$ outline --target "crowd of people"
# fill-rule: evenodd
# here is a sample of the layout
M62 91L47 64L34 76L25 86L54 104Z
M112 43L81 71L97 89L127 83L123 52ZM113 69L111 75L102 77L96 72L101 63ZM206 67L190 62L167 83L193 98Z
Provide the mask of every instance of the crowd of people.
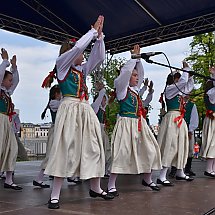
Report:
M194 86L193 76L189 73L190 69L187 63L183 60L183 72L173 71L168 75L162 98L162 107L166 106L166 111L162 119L157 139L150 128L147 118L147 108L152 99L154 91L153 82L146 79L141 59L129 59L121 68L118 77L114 80L115 98L119 104L119 111L114 129L110 139L106 131L106 107L110 100L105 88L105 83L97 83L96 88L98 95L94 98L94 102L90 106L86 78L93 70L101 65L105 58L105 47L103 30L104 16L99 16L88 32L77 41L68 39L62 45L54 69L45 79L42 87L50 87L49 99L41 118L45 118L46 110L49 109L52 117L52 126L48 134L46 156L41 165L41 169L32 185L44 188L50 188L43 181L44 174L53 177L52 191L48 204L49 209L58 209L61 189L65 177L70 182L78 183L82 180L90 179L89 195L93 198L99 197L109 201L119 196L119 191L116 186L116 182L118 174L142 174L142 185L154 191L160 191L161 186L175 186L167 176L168 169L171 168L170 176L178 180L188 182L193 181L195 174L191 169L195 141L194 132L198 125L198 114L196 105L191 101L190 96ZM16 63L16 55L10 61L6 49L1 49L2 62L0 66L0 80L1 84L0 101L0 171L6 173L4 187L8 189L21 190L22 188L13 182L13 172L15 168L18 148L14 130L14 107L11 97L19 81L19 76ZM215 179L215 145L213 136L215 128L215 81L207 80L204 97L207 110L202 133L202 157L208 160L204 175ZM94 44L87 61L83 63L83 52L93 40ZM100 179L105 176L109 178L106 191L100 187ZM156 182L151 179L153 170L160 170L160 174ZM132 54L140 55L140 48L138 44L133 47ZM212 78L215 78L215 68L211 67L210 71ZM59 83L51 87L54 76ZM143 94L148 89L148 96L143 100ZM10 72L6 69L11 64Z

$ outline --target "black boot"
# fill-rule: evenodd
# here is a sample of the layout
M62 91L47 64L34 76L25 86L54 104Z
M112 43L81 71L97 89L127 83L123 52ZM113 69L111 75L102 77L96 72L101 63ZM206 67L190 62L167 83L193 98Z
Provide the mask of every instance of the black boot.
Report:
M192 164L192 157L188 157L186 166L185 167L185 174L187 174L189 176L196 176L196 175L192 170L191 168Z

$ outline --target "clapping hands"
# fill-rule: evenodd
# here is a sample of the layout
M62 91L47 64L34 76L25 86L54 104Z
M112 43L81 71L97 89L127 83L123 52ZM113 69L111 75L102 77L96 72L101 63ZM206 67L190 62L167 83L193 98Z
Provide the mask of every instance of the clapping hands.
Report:
M90 27L94 28L98 33L98 37L100 37L102 33L103 29L104 20L104 16L100 15L97 19L98 20L94 23L95 24Z
M1 56L3 60L8 60L9 58L7 51L3 48L1 48ZM16 61L17 63L16 55L14 55L10 61L11 64L13 68L16 67Z
M148 87L148 86L149 81L147 77L144 81L144 86L147 87Z
M7 51L3 48L1 48L1 56L3 60L8 60L9 56L8 58L8 54Z
M133 50L131 50L131 54L140 54L140 48L138 44L136 46L135 44Z
M150 81L150 83L147 77L144 81L144 85L146 88L147 86L150 93L153 92L153 84L154 86L153 81Z
M149 92L152 93L153 91L153 84L154 86L153 81L150 81L150 83L148 87L149 87Z
M10 61L11 64L14 69L16 66L17 58L16 60L16 55L14 55Z

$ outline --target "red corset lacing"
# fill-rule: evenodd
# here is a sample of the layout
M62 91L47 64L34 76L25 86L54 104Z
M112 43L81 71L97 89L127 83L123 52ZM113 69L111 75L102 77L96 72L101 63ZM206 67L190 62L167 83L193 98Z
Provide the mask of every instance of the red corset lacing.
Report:
M9 98L9 106L8 113L10 123L12 120L12 116L16 114L16 112L14 112L14 106L12 102L11 98Z
M14 106L10 97L9 96L9 101L8 99L9 104L8 113L10 123L12 120L12 116L16 114L16 112L14 112Z
M12 116L16 114L16 112L12 111L13 112L9 112L8 117L9 115L9 120L11 123L12 119Z
M141 99L139 95L137 96L138 106L137 114L138 118L138 131L141 131L141 116L146 119L146 115L147 113L143 106L142 100Z
M80 98L81 102L84 98L87 100L89 99L87 86L86 85L84 81L84 75L81 71L80 74Z
M184 100L182 96L180 96L180 108L179 106L180 115L178 117L174 118L174 122L177 123L177 126L179 129L183 121L184 116L186 111L185 108L185 104Z

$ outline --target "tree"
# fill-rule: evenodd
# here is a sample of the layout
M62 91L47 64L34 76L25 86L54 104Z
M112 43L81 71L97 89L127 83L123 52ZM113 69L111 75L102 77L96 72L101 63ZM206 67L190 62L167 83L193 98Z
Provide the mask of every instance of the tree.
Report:
M186 59L188 62L192 67L194 71L200 74L207 76L209 76L209 67L213 66L215 63L215 32L211 32L209 33L201 34L193 37L193 39L191 43L190 44L190 54ZM204 94L204 92L203 94L205 84L207 80L203 79L199 77L195 76L194 79L196 84L198 84L199 88L199 89L193 91L192 95L191 96L193 101L196 103L200 117L200 124L199 128L201 129L205 111L205 107L203 98Z

